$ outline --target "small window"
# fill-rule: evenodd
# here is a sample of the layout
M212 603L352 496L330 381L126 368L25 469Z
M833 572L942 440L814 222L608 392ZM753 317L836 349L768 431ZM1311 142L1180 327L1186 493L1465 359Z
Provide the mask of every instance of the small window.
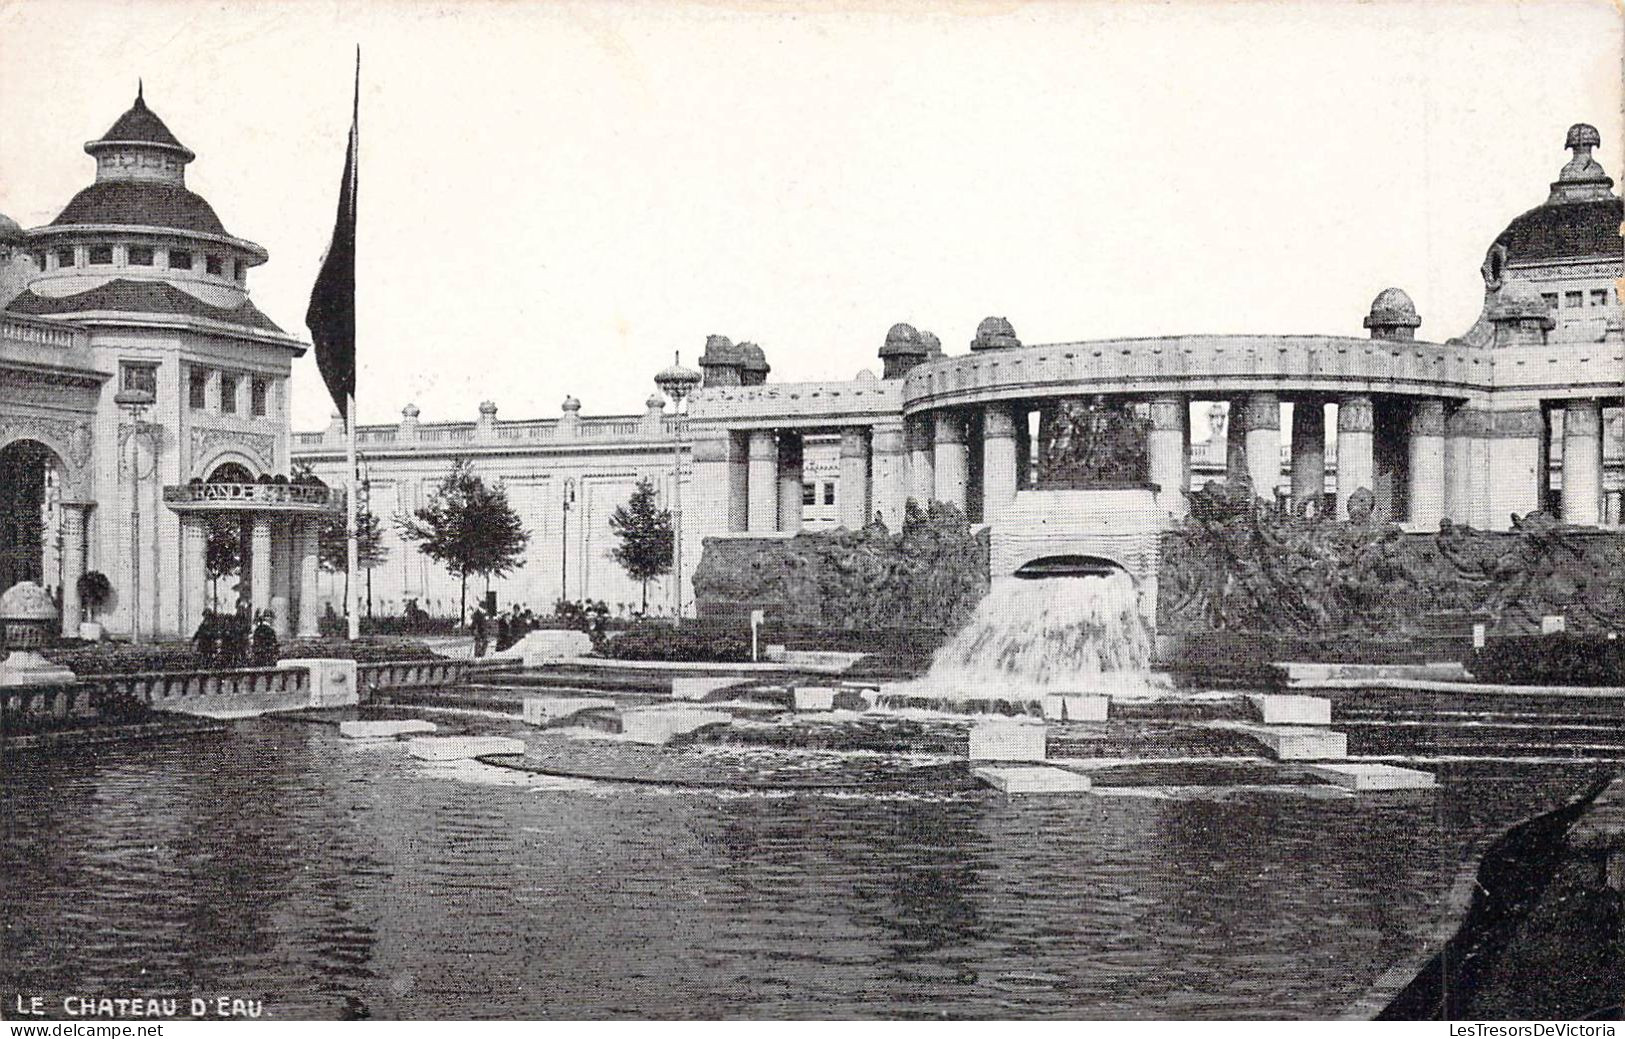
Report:
M156 363L144 362L120 362L120 390L140 390L156 396Z
M212 275L221 275L223 271L223 261L222 257L215 255L207 255L205 261L206 269L206 273Z
M237 386L237 378L229 374L222 374L220 385L220 409L223 414L237 414L236 394Z
M1567 291L1564 295L1564 306L1567 308L1578 308L1583 306L1583 292L1579 291Z
M826 482L823 486L823 504L829 506L835 504L835 484Z
M1590 302L1592 306L1606 306L1608 302L1608 289L1592 289L1590 296Z
M817 483L804 483L802 490L802 504L805 506L812 506L817 504Z
M247 266L240 260L234 261L234 278L238 283L242 283L246 281Z
M199 368L192 368L189 377L189 407L194 410L205 410L207 406L207 387L209 379L209 373L207 369Z
M193 260L191 251L171 249L168 253L168 265L170 269L190 270L193 266Z
M1559 296L1555 293L1542 293L1542 300L1546 303L1548 310L1554 310L1558 308L1559 302Z
M56 250L57 263L59 268L70 268L76 266L76 261L75 250L71 248L62 248Z
M130 246L128 250L128 264L134 266L152 266L154 262L154 251L152 247L144 246Z
M267 411L269 381L255 376L251 383L251 414L255 417L266 417Z
M88 263L94 265L110 265L113 261L113 251L111 245L99 245L88 247Z

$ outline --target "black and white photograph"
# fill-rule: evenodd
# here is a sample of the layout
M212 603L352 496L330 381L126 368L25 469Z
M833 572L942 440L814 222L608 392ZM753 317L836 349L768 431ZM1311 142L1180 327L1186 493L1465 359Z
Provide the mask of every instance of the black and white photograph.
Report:
M1107 1034L1191 1034L1222 1021L1437 1022L1436 1035L1610 1038L1625 1009L1625 248L1625 18L1606 0L860 0L0 0L0 1015L7 1035L145 1039L296 1022L677 1022L1100 1022Z

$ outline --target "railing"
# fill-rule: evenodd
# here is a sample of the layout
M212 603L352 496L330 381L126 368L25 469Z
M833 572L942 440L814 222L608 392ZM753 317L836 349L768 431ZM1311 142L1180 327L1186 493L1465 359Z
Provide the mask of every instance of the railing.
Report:
M342 489L310 484L250 483L193 483L163 487L163 502L173 507L219 505L238 505L252 507L298 507L328 511L341 511L344 503L344 493Z
M356 434L360 445L427 445L431 451L438 445L488 442L550 444L581 440L597 442L669 440L678 436L685 419L662 414L656 423L649 415L583 418L573 423L554 418L493 423L485 433L477 423L454 423L361 427ZM343 447L343 433L320 431L293 434L293 445L296 451Z
M6 341L23 342L64 349L88 343L88 333L48 321L29 319L7 314L0 321L0 342Z
M0 687L0 708L7 718L42 720L94 719L121 704L133 701L154 710L184 711L189 702L204 698L241 698L279 696L304 704L309 698L310 685L309 672L301 667L285 667L82 676L69 685Z
M358 664L356 682L358 692L363 696L397 689L440 688L462 684L467 680L474 663L469 660L425 659L417 660Z

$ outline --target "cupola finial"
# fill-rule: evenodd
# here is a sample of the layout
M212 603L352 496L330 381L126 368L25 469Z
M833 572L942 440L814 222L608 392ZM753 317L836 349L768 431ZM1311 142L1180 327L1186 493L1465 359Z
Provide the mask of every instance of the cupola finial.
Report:
M137 102L144 102L144 85L142 77L138 77L138 89Z

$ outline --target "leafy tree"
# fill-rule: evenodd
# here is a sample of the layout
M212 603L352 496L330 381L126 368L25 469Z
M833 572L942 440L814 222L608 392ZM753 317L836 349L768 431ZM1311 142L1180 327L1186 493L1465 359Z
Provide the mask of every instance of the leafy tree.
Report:
M612 556L633 579L642 582L642 612L648 612L648 581L671 572L674 552L674 537L670 510L658 507L655 489L651 479L640 479L628 502L617 507L610 520L611 530L621 541L612 551Z
M411 515L395 519L403 540L418 542L419 551L461 579L459 623L466 617L466 585L470 574L501 577L524 565L523 552L531 536L511 506L500 480L488 487L474 471L468 458L454 459L452 466L428 501Z
M220 610L218 583L221 577L239 575L242 558L239 526L235 519L214 518L209 521L206 537L205 570L210 586L210 597L213 609Z

